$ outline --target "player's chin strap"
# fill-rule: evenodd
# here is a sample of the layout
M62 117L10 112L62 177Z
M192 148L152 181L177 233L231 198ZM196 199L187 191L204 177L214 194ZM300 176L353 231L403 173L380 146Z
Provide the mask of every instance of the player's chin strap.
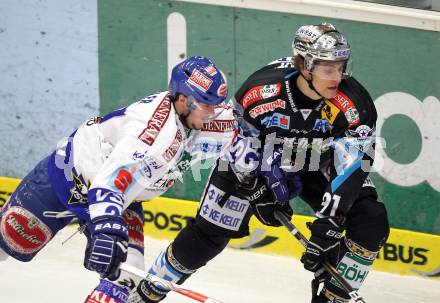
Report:
M323 267L335 280L341 284L344 289L349 295L352 300L357 303L366 303L364 299L360 296L358 292L354 289L351 286L337 271L327 260L322 263ZM306 237L296 228L296 226L291 223L289 218L282 212L276 210L274 213L275 218L280 221L299 242L305 247L307 247L308 241ZM319 280L314 282L316 284L312 284L312 289L315 287L317 282L319 286Z
M316 89L313 84L313 75L311 75L311 79L310 80L305 78L305 79L308 84L309 88L319 95L322 99L323 98L325 97L321 95Z

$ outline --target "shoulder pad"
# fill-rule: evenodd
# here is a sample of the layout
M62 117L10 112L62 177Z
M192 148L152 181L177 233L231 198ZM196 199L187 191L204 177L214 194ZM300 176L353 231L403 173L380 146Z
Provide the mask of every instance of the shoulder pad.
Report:
M149 111L153 111L152 113L148 113L150 116L146 126L138 137L141 140L145 143L151 146L155 141L168 119L172 107L172 103L168 94L164 94L162 99L155 107L151 106L147 107ZM158 99L157 96L154 100Z
M278 68L294 68L293 57L282 57L268 63L267 66L269 66L276 65L273 67Z

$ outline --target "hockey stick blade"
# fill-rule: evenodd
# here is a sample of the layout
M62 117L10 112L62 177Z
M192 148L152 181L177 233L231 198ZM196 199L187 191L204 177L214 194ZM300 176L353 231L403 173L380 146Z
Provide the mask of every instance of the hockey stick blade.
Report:
M173 283L169 281L160 278L156 276L137 268L132 266L125 263L120 264L120 269L126 272L148 280L154 283L155 285L167 290L175 292L199 302L206 303L221 303L223 302L202 294L195 291L179 287Z
M348 293L353 301L357 303L366 303L364 299L359 294L356 290L352 288L350 284L342 277L332 265L327 262L329 261L324 261L323 264L324 269L337 281L339 282ZM284 225L295 238L306 248L308 243L307 239L296 227L284 213L279 211L275 211L274 214L275 218Z

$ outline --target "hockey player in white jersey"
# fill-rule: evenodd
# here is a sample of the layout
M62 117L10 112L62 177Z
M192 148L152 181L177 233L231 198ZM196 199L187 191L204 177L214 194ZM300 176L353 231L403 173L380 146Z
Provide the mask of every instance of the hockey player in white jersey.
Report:
M86 303L106 302L125 303L134 280L127 274L118 269L122 261L143 268L144 237L142 204L135 201L153 198L162 194L198 159L216 156L232 139L234 122L231 108L223 103L227 95L227 85L225 77L212 61L205 57L195 56L187 59L173 68L168 91L151 95L127 107L114 111L103 117L94 118L85 122L72 134L61 143L52 154L42 160L22 181L0 213L0 260L10 256L24 262L30 261L56 234L76 217L88 240L84 261L84 267L100 274L101 278L99 285L86 299Z

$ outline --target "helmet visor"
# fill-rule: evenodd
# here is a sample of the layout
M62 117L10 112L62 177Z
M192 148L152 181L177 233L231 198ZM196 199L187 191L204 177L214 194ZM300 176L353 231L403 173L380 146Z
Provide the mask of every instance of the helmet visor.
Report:
M346 60L342 61L317 61L313 66L311 73L315 76L322 79L329 80L338 80L350 78L352 74L352 65L351 60Z
M187 99L187 103L186 101L187 108L191 115L195 118L197 118L204 122L210 122L214 120L223 112L224 108L223 103L221 103L217 105L208 105L208 104L197 101L194 96L188 96Z

